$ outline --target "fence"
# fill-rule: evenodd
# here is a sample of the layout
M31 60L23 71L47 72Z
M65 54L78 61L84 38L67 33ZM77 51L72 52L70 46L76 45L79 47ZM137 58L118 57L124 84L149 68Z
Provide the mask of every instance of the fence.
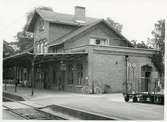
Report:
M134 93L145 92L150 93L155 92L159 92L161 90L162 86L159 79L153 78L148 78L142 77L140 78L136 78L132 81L127 81L127 85L124 81L123 86L123 93Z

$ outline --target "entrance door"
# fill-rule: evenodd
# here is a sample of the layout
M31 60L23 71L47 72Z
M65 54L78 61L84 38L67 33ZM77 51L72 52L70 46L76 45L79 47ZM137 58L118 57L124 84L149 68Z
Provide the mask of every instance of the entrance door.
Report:
M141 83L141 90L144 92L148 92L149 90L150 78L151 74L151 70L152 68L150 66L146 65L144 67L143 65L141 72L142 70L141 76L142 74Z
M145 91L148 91L149 89L150 76L151 72L145 72Z

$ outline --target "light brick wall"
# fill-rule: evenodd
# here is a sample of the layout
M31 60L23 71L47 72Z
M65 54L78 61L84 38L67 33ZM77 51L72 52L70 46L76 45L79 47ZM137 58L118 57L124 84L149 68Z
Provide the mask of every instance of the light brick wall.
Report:
M93 57L93 80L95 81L95 85L97 82L98 86L100 81L101 87L102 89L104 84L109 85L110 85L112 90L112 92L121 92L122 90L122 84L125 80L125 69L126 71L125 64L125 56L113 55L107 54L109 55L99 54L94 54Z
M98 52L98 53L94 51L92 57L93 63L91 63L92 67L92 80L95 81L95 85L99 86L103 89L105 84L111 86L111 91L114 92L122 92L123 88L122 82L123 83L126 79L126 70L125 55L128 55L128 53L124 54L104 53L104 51ZM134 70L134 82L133 79L133 72L132 68L129 77L129 83L132 83L132 90L138 90L139 87L141 90L141 67L145 65L148 65L152 67L152 72L153 72L157 71L155 67L152 63L150 58L147 56L138 56L138 54L135 54L128 57L128 63L135 63L136 65L135 69ZM153 90L154 86L154 78L149 84L149 90ZM152 75L151 73L151 77L152 79Z

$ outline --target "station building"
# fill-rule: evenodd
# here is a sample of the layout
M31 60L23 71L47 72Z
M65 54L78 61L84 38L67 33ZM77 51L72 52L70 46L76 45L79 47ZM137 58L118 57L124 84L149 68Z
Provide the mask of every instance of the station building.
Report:
M159 75L156 68L152 62L151 57L158 52L157 50L149 49L134 48L130 42L120 33L113 28L106 20L86 17L84 7L76 6L73 15L58 13L47 10L36 9L27 29L27 31L33 33L34 43L33 47L31 49L19 54L5 58L3 62L4 79L12 79L16 82L22 83L26 86L42 89L49 89L62 90L72 92L86 92L90 90L95 93L105 93L122 92L124 88L124 84L127 83L131 86L131 90L149 91L153 89L155 80Z

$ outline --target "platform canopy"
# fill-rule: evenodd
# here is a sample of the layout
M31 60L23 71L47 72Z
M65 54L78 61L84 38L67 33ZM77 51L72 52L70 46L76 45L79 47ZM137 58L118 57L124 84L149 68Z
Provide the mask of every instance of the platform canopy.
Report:
M28 52L24 52L22 53L21 53L7 57L3 59L3 66L14 66L20 64L18 65L23 65L30 64L33 58L33 54Z
M66 61L79 60L83 57L84 57L89 53L83 52L67 53L51 53L39 54L35 54L27 52L22 52L24 53L20 53L12 56L7 57L3 59L3 65L6 66L24 65L29 65L30 63L30 66L33 60L36 63L43 63L53 61Z
M41 54L37 54L35 59L35 63L43 63L53 61L66 61L79 60L86 56L87 55L89 54L86 52L76 52L74 53L49 53Z

